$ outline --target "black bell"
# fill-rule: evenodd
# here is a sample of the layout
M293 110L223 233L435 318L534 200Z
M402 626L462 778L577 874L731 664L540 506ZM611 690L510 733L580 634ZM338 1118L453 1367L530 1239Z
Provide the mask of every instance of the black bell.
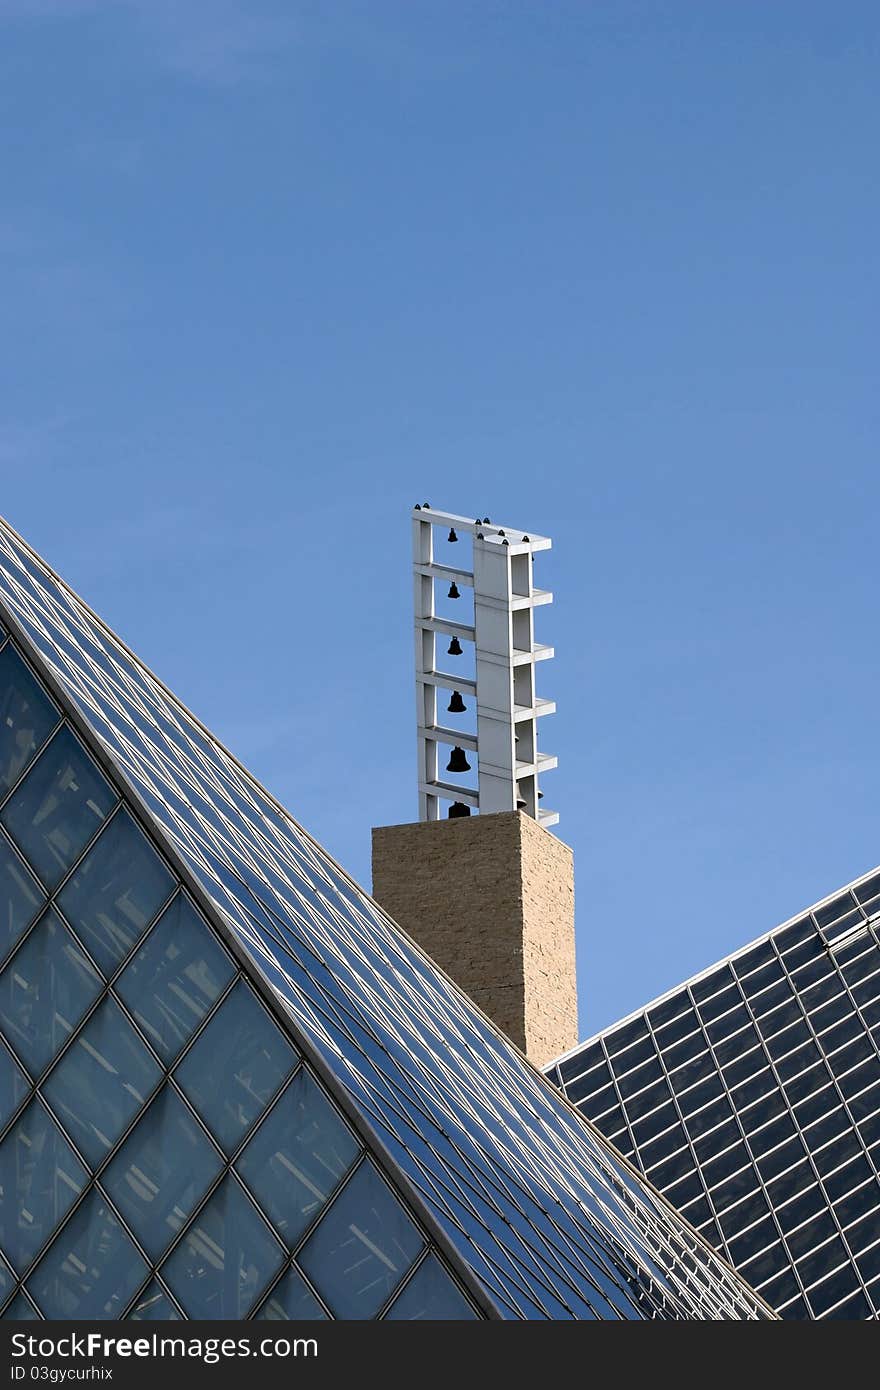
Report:
M456 713L456 714L466 712L466 706L459 691L453 691L450 702L447 708L448 712Z
M491 524L488 516L483 517L483 523L486 524Z
M528 535L523 535L522 540L523 543L528 543L530 539Z
M455 655L462 655L462 649L457 637L453 636L448 649L448 654Z
M457 599L460 597L460 593L455 582L453 581L450 586L447 597L451 599Z
M463 773L469 771L471 767L467 760L464 750L459 747L453 747L446 769L448 772L459 773Z
M505 533L504 529L499 529L498 534L503 537L504 535L505 537Z
M544 793L539 791L538 794L538 799L543 799L544 795Z
M457 818L471 816L470 808L466 804L458 802L453 802L450 807L448 813L448 818Z
M526 807L526 801L522 799L518 798L516 803L517 809L522 809Z
M449 532L448 538L448 542L454 543L458 541L458 537L454 528L451 528Z

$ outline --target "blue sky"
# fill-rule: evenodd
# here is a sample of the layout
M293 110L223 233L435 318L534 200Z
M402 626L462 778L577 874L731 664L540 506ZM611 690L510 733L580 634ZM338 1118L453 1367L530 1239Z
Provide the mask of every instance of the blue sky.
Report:
M557 594L537 633L557 648L538 685L560 708L541 731L561 763L544 784L576 857L582 1033L610 1022L878 863L878 390L877 4L698 0L303 4L282 0L0 0L0 404L0 509L361 881L369 885L369 826L416 818L408 510L413 501L506 520L554 537L539 580Z

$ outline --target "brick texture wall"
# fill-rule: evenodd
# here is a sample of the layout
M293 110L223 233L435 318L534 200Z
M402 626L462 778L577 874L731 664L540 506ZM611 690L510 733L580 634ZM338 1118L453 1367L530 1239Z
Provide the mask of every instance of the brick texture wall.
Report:
M574 1046L578 1040L574 934L573 858L571 849L520 812L373 828L372 848L373 896L538 1067Z

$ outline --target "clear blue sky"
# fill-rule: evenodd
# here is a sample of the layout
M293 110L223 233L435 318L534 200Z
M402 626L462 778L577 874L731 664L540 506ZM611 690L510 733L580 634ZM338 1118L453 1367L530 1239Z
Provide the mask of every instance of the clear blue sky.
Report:
M540 574L558 600L538 615L558 657L541 670L540 692L559 700L542 740L561 760L544 785L576 855L582 1032L610 1022L880 861L878 338L878 9L875 0L749 0L297 3L281 0L0 0L0 476L0 509L360 880L369 886L369 826L416 818L408 510L413 501L506 519L555 538Z

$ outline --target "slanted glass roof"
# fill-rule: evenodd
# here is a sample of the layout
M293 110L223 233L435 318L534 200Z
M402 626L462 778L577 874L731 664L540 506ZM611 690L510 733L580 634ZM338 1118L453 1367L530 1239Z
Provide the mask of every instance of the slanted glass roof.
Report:
M22 754L17 776L0 795L0 915L8 924L0 973L0 1318L328 1318L463 1319L480 1315L380 1153L343 1115L271 1007L277 1000L252 988L256 978L224 948L229 936L200 913L169 865L152 827L141 820L111 773L51 701L53 735L42 753L32 736L37 699L5 703L7 738ZM49 698L13 639L0 632L0 657L19 690ZM22 891L28 862L56 884L47 897ZM4 818L8 804L39 808L37 836L30 815ZM96 788L107 812L95 829ZM57 879L57 852L73 859Z
M873 1319L880 1316L880 871L875 870L569 1052L548 1070L569 1098L661 1189L785 1319Z
M13 633L85 720L84 735L97 739L202 907L248 959L248 971L274 994L294 1045L320 1060L391 1160L416 1211L437 1229L446 1255L471 1271L490 1308L510 1318L765 1317L768 1311L750 1290L636 1174L313 840L4 523L0 527L0 601ZM75 820L60 807L57 834L47 840L29 803L17 804L11 825L33 849L33 866L50 894L88 836L98 834L109 813L109 792L97 781L88 802L90 818ZM218 1224L251 1241L254 1219L230 1171L202 1210L205 1236L195 1227L169 1258L168 1286L174 1294L189 1276L188 1252ZM100 941L107 959L125 943L146 980L164 948L150 937L135 951L147 912L146 899ZM180 1087L228 1153L239 1140L223 1117L211 1114L202 1077L212 1060L193 1051L190 1067L180 1069ZM54 795L73 752L51 746L34 795ZM344 1236L329 1225L311 1248L315 1269L331 1264ZM174 1048L174 1027L148 998L141 1006L164 1047ZM62 1308L70 1295L47 1268L43 1295L52 1309ZM277 1240L259 1217L266 1271L280 1260ZM118 1219L96 1194L94 1220L117 1238ZM83 1204L61 1231L73 1242L87 1239ZM107 1168L107 1183L125 1191L125 1148ZM337 1288L330 1274L318 1290L331 1306ZM403 1250L411 1238L402 1213L395 1239ZM127 1264L124 1273L135 1291L142 1272ZM143 1220L132 1197L128 1216L133 1227ZM210 1289L200 1315L213 1316ZM160 892L159 880L143 885L154 898ZM378 1201L363 1178L365 1203ZM33 1045L46 1052L50 1043L40 1035Z

